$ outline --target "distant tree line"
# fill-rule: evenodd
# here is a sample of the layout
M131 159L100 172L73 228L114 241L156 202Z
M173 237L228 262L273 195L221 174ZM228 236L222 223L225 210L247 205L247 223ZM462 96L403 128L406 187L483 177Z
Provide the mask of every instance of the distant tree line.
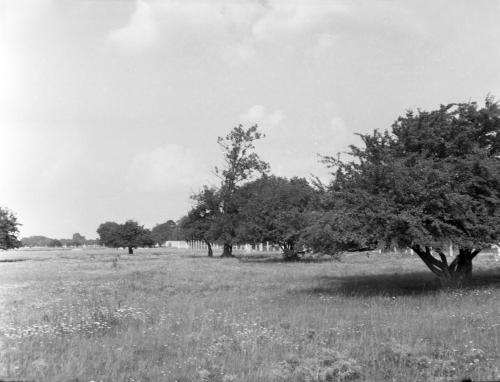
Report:
M87 239L79 233L74 233L71 239L55 239L40 235L36 235L22 238L21 241L21 245L24 247L50 247L54 248L61 247L77 247L91 245L98 245L99 243L97 239Z

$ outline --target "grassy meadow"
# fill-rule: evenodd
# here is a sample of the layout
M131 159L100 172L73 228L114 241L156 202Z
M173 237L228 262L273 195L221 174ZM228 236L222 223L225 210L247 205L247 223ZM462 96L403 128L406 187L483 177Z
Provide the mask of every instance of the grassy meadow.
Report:
M13 251L0 253L0 379L44 381L411 381L453 381L461 378L492 379L500 377L500 262L481 254L475 264L475 284L460 290L440 288L421 261L412 256L381 254L348 254L340 261L326 259L300 263L283 263L268 256L248 256L237 259L208 259L202 251L162 249L138 250L131 257L123 251L85 249L60 251Z

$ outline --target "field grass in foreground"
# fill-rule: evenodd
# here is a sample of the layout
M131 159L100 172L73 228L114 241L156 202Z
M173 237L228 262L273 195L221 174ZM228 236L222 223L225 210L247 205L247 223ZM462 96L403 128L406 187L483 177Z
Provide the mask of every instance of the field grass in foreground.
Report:
M476 286L460 290L440 289L418 258L400 256L351 254L339 262L282 263L263 259L208 259L201 252L152 249L117 257L117 250L47 251L11 251L0 255L0 378L52 381L334 381L444 381L467 377L475 379L495 379L500 373L500 264L481 255L475 267Z

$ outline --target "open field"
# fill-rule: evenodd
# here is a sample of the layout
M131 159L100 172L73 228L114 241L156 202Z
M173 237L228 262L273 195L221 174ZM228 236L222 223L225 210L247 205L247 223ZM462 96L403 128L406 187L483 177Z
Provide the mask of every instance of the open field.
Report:
M500 375L500 263L481 255L475 265L475 285L463 290L442 289L435 284L431 274L417 258L403 256L350 254L340 262L332 260L303 263L283 263L260 258L230 259L206 258L202 252L160 249L142 250L131 256L115 250L45 251L13 251L0 253L0 378L46 381L306 381L341 380L379 381L446 381L468 376L477 379L492 379Z

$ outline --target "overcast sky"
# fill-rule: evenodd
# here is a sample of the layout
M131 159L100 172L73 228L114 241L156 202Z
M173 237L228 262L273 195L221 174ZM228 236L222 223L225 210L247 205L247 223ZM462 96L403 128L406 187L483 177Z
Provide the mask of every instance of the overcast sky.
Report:
M316 154L334 154L357 142L355 133L387 128L408 108L433 108L445 103L474 100L482 102L487 94L500 95L500 1L332 1L136 0L0 1L0 204L14 211L22 225L21 236L38 234L54 237L69 237L76 231L93 238L98 224L110 220L120 222L132 218L149 227L169 219L179 219L190 207L189 196L204 184L216 183L211 169L222 159L216 140L238 124L258 124L268 137L257 144L257 151L277 175L291 176L327 175Z

